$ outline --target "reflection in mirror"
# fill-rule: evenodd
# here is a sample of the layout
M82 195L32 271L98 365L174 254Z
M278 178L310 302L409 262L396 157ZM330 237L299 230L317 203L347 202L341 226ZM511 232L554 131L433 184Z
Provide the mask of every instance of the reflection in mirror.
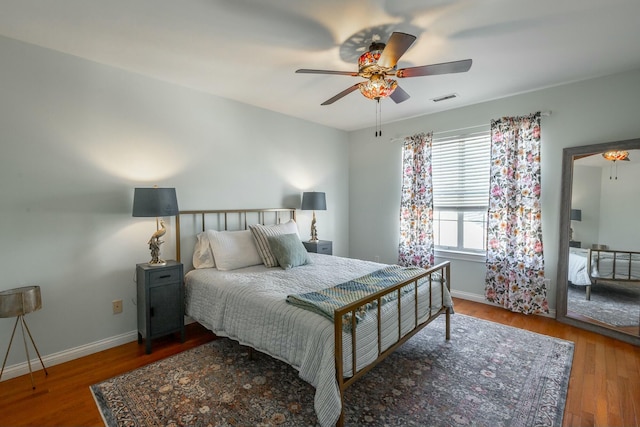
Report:
M558 271L557 316L559 320L640 345L640 227L636 220L640 205L640 139L568 148L563 151L563 177L561 219L561 236Z

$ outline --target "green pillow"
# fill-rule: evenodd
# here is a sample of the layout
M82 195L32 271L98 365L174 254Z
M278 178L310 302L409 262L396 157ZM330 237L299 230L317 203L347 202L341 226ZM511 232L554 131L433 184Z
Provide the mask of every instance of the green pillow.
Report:
M298 234L293 233L291 234L284 234L273 236L266 236L271 250L281 267L286 270L295 267L311 263L311 261L307 251L300 239Z

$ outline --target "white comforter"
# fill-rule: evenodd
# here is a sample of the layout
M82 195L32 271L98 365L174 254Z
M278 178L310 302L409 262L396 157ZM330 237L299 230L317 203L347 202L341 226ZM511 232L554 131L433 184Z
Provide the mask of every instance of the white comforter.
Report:
M268 269L263 265L230 271L219 271L215 269L191 270L186 276L186 314L220 336L226 336L286 362L298 370L301 378L316 387L314 403L319 422L323 426L334 426L341 412L341 405L335 370L333 324L322 316L286 303L286 296L327 288L378 270L386 265L372 262L311 253L312 264L285 270L278 267ZM377 330L374 314L357 326L357 364L359 369L377 358ZM398 304L388 303L383 308L382 348L386 348L397 340L397 316L393 315ZM402 297L402 335L414 327L414 293L410 292ZM429 317L429 286L422 286L418 299L419 322ZM351 336L344 333L344 369L347 376L351 374ZM432 301L431 312L435 313L441 306L442 297L439 282L432 286ZM445 288L445 306L452 306L450 295Z
M587 262L588 250L584 249L571 248L569 253L568 280L573 284L579 286L583 286L592 285L587 267Z

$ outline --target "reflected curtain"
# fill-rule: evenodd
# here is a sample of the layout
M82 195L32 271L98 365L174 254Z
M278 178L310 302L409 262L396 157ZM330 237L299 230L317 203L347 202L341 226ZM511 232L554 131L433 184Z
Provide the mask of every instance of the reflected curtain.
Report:
M541 188L540 147L540 112L525 117L505 117L491 122L491 170L488 218L485 297L489 300L513 311L529 314L540 313L549 313L544 274L540 197Z
M432 134L420 133L413 136L405 138L402 150L402 183L400 217L400 235L398 265L428 267L434 264L433 215L432 168L431 157L432 147Z

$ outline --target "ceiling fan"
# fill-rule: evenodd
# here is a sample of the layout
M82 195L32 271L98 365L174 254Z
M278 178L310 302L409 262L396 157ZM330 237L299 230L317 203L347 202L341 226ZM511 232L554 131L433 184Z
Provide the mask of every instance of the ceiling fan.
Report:
M416 36L400 32L393 32L387 43L374 42L370 45L369 50L360 56L358 60L358 72L306 69L298 69L295 73L323 74L344 75L368 79L348 88L322 103L321 105L329 105L358 89L365 97L379 101L381 98L390 97L396 104L406 100L411 96L405 91L399 87L396 80L388 77L393 76L400 78L435 75L465 72L469 70L472 64L472 59L421 66L397 69L397 63L400 58L409 48L415 40Z

